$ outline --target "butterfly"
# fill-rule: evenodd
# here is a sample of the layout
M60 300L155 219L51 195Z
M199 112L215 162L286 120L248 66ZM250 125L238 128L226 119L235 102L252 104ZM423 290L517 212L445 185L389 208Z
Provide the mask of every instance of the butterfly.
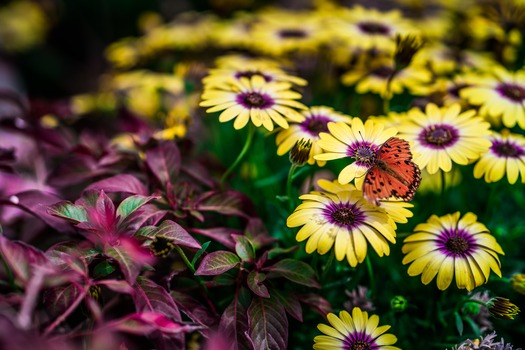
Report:
M372 163L365 175L363 186L363 191L365 198L369 201L377 204L378 200L394 197L407 201L412 200L420 184L421 178L421 171L417 165L412 161L412 155L408 141L395 137L391 137L379 148L376 159Z

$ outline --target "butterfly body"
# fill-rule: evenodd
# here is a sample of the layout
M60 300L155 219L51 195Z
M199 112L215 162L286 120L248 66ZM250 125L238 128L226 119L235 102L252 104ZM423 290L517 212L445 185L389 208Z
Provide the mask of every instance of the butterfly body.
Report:
M385 142L378 150L375 160L366 173L363 185L364 196L371 202L377 203L381 199L385 199L393 197L408 201L412 200L419 185L421 180L421 172L418 166L412 160L409 143L405 140L393 137Z

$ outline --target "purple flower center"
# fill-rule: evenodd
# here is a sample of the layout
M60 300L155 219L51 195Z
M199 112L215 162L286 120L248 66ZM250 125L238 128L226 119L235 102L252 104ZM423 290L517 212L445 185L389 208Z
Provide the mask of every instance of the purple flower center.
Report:
M254 76L257 75L261 76L266 80L264 81L269 82L273 80L272 77L265 74L257 70L253 71L249 70L245 71L238 72L235 74L235 78L240 79L241 77L245 77L249 79Z
M517 102L521 102L525 100L525 87L523 86L511 83L503 83L498 86L496 90L503 96L513 101Z
M314 116L312 117L307 119L301 123L301 128L305 131L315 136L318 136L320 132L328 132L327 123L332 120L322 116Z
M382 66L380 67L375 69L371 71L371 75L373 75L378 77L385 78L385 79L391 77L395 72L395 71L392 67L386 66Z
M418 138L421 143L430 146L434 148L444 148L452 146L458 139L459 135L457 129L451 126L442 124L432 125L424 129L420 134Z
M363 332L353 333L349 335L343 340L343 344L342 349L345 350L375 350L379 348L374 342L372 338L367 334Z
M348 156L355 158L358 165L363 165L369 167L376 163L378 147L367 142L361 142L357 144L351 145L348 151Z
M274 101L270 96L256 92L249 92L245 93L237 95L237 102L243 105L248 108L256 108L263 109L267 108L272 105L273 105Z
M351 229L363 222L364 218L363 212L359 209L357 205L346 202L347 203L330 203L324 210L324 214L327 219L333 224L349 229Z
M362 31L369 34L378 35L388 35L390 31L390 29L386 26L380 23L374 22L362 22L358 24L358 26Z
M471 254L475 247L475 241L469 233L460 229L456 229L452 230L448 229L441 233L438 243L439 248L442 252L448 256L456 256L463 257L467 256Z
M284 29L280 31L279 32L280 37L285 38L292 38L301 39L307 37L307 33L305 31L298 29Z
M494 140L492 144L491 149L496 155L500 157L511 158L519 158L525 155L525 149L514 143L509 142L505 141Z

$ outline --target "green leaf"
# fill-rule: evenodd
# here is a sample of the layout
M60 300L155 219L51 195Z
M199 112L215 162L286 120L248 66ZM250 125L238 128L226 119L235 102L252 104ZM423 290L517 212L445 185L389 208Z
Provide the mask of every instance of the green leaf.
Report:
M194 266L195 266L195 264L200 257L206 250L209 245L210 245L211 241L209 241L202 244L202 246L196 253L194 257L191 262L191 265Z
M53 205L48 208L48 213L51 215L62 218L74 223L87 222L87 214L85 208L80 206L77 206L72 203L68 201L63 201Z
M100 263L96 265L93 271L93 276L94 278L98 278L107 276L116 270L115 266L114 266L110 263L105 261Z
M251 241L247 238L244 236L238 235L234 235L233 238L236 242L235 246L235 250L237 254L241 259L243 261L250 262L254 260L255 258L255 251Z
M227 271L233 268L239 264L241 260L237 255L231 252L225 251L217 251L209 254L204 257L199 267L195 273L195 275L217 275Z
M463 334L464 327L463 325L463 321L459 313L456 311L455 313L454 311L455 321L456 327L460 336Z
M293 282L307 286L316 288L320 288L319 284L315 278L315 271L307 264L303 262L293 259L284 259L271 266L266 269L271 273L266 277L270 278L279 277L283 277Z

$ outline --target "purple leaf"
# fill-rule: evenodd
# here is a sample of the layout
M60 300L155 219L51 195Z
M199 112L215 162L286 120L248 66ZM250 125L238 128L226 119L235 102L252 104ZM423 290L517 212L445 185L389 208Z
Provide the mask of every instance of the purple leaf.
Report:
M329 313L334 311L333 310L329 302L329 301L317 294L313 293L307 293L299 296L299 301L311 307L315 311L324 317Z
M251 242L256 250L261 247L268 245L276 241L276 239L270 236L265 226L260 218L250 218L246 226L244 234Z
M293 282L307 286L316 288L320 288L319 284L315 278L315 271L311 267L311 266L301 261L293 259L284 259L269 267L265 269L271 272L268 274L268 278L283 277Z
M62 201L48 207L48 213L53 216L65 219L75 224L87 221L87 213L85 208L81 206L78 206L68 201Z
M158 145L157 147L147 150L145 154L145 161L148 167L163 187L166 188L169 183L175 182L180 170L181 162L179 149L174 142L166 141Z
M97 285L101 285L105 286L111 290L118 293L125 294L132 294L134 290L126 281L122 280L101 280L96 282Z
M239 350L252 349L250 342L247 338L248 330L249 330L248 326L247 309L235 298L224 311L221 317L219 328L220 333L224 334L230 338L234 345L234 349L241 349Z
M244 194L234 191L227 191L223 192L215 191L210 191L202 194L196 205L196 210L203 211L211 211L226 215L231 215L240 216L246 218L250 218L254 212L252 203Z
M11 202L20 208L32 214L43 221L50 226L60 232L67 233L73 232L71 225L58 218L51 215L47 212L48 207L60 201L62 199L52 193L35 190L32 190L18 193L11 197Z
M199 267L195 273L195 275L216 275L221 274L237 266L241 261L239 257L235 254L231 252L225 251L215 251L205 256L202 261Z
M240 234L242 233L238 230L226 227L217 227L213 228L206 229L194 228L189 228L190 232L196 233L211 238L220 243L226 247L233 250L235 247L235 243L232 238L232 234Z
M181 318L179 310L173 299L170 295L164 288L147 278L143 277L139 277L134 287L135 292L133 296L137 312L158 312L176 321L180 321Z
M251 262L255 259L255 251L253 246L250 240L244 236L240 235L232 235L233 238L236 243L235 246L235 250L237 254L241 259L242 261Z
M17 279L24 285L26 284L31 277L33 266L37 265L47 265L49 261L43 252L21 241L13 241L9 240L0 234L0 252L3 258Z
M201 327L190 325L186 325L179 322L175 322L170 319L161 313L157 312L139 312L127 316L121 319L113 321L104 325L104 329L112 329L128 333L139 335L148 335L154 332L158 331L167 336L191 332L200 329Z
M108 193L113 192L118 192L129 193L135 195L148 195L147 189L143 183L138 179L134 176L127 174L119 174L93 183L86 187L84 191L92 190L96 190L98 191L102 190Z
M248 286L252 292L261 297L265 298L269 298L271 296L270 295L267 288L263 283L263 282L266 278L266 277L264 273L260 273L256 271L252 271L248 274L247 281Z
M192 237L183 227L176 223L170 220L164 220L160 226L159 226L155 235L157 237L162 237L168 240L177 245L191 248L200 249L202 245Z
M256 296L252 301L248 309L248 314L249 334L256 347L255 349L274 350L286 349L288 341L288 320L283 306L274 298L264 299Z
M200 324L204 326L209 327L213 326L218 320L218 316L213 313L200 302L188 295L177 291L171 291L170 294L175 302L182 312L183 312L194 322Z
M135 280L139 274L143 266L151 263L155 259L151 255L148 250L138 244L136 240L130 237L121 237L118 241L113 244L106 244L104 251L105 255L114 259L118 263L125 278L130 284L134 284Z
M298 298L293 291L289 292L285 291L280 291L277 289L271 289L272 297L275 297L283 306L288 314L293 317L298 321L303 322L302 313L302 309Z
M64 313L72 303L75 300L82 294L85 294L85 291L79 286L75 284L69 284L65 286L60 286L47 289L44 295L44 304L47 310L53 318L55 318Z

